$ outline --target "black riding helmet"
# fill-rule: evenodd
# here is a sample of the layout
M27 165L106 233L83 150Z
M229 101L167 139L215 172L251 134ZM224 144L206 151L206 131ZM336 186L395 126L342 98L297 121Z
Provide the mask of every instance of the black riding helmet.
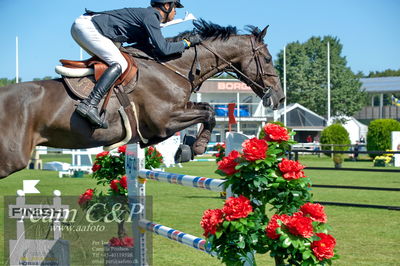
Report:
M181 8L185 7L180 3L180 0L151 0L151 5L158 3L159 4L170 3L174 3L176 8Z

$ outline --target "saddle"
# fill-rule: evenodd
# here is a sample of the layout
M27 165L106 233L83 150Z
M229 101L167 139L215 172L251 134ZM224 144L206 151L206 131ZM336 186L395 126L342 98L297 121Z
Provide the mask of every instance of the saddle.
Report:
M80 61L61 59L60 61L63 66L56 66L55 71L62 76L72 93L81 99L86 98L92 90L96 81L98 81L108 67L97 55L86 60ZM121 51L128 64L128 66L124 73L121 75L114 85L121 85L124 87L128 85L136 75L138 70L137 66L132 56L127 53Z

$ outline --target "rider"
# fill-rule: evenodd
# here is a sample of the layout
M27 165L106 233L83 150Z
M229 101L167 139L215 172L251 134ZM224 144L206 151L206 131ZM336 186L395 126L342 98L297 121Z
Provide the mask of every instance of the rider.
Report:
M97 106L101 100L128 66L127 62L119 50L119 46L124 42L133 43L150 43L155 48L155 52L162 56L183 53L184 49L201 43L201 38L197 35L193 35L181 41L175 42L168 42L163 36L160 29L160 23L165 23L173 20L176 14L175 8L184 8L179 0L151 0L151 6L147 8L127 8L101 12L95 12L86 10L86 13L76 19L71 28L71 34L74 40L85 50L91 55L95 55L102 59L109 66L96 84L93 90L88 97L79 103L76 109L77 113L89 120L94 127L107 128L107 123L103 122L99 114Z

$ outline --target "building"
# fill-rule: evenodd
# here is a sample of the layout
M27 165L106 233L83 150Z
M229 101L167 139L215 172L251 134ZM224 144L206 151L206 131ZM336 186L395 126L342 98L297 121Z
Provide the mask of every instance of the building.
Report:
M263 106L260 98L246 84L234 79L211 79L204 82L200 90L191 96L191 101L202 102L208 102L215 109L217 125L214 130L211 138L211 142L219 142L224 141L226 132L228 132L228 103L236 103L235 114L237 124L233 127L233 131L240 132L247 135L257 135L261 130L263 125L269 121L279 121L284 122L285 112L282 107L280 110L274 111ZM326 125L326 119L299 104L292 104L287 106L286 112L287 126L293 129L297 132L296 137L296 141L305 142L306 137L310 135L315 138ZM194 126L187 129L184 134L196 135L198 127Z
M370 120L385 118L390 118L400 120L400 107L393 104L391 102L392 95L396 95L400 96L400 77L377 77L375 78L363 78L359 80L362 82L362 89L369 94L370 98L370 105L366 106L356 114L354 116L356 119L365 124L369 124Z

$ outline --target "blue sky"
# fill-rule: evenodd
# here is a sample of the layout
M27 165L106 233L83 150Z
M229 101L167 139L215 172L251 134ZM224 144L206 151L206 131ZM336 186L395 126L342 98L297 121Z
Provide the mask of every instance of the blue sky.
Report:
M184 10L179 10L176 18L181 18L186 10L197 16L221 25L233 25L241 29L250 24L260 27L270 25L269 32L264 42L268 43L271 54L275 56L288 43L296 41L304 42L311 37L330 35L338 37L343 47L342 55L347 58L348 66L355 72L382 71L389 68L400 70L400 0L336 0L332 1L322 0L266 0L246 1L204 0L200 1L188 0L181 0L185 6ZM15 78L15 37L19 36L19 64L20 76L24 82L36 77L55 76L54 68L60 58L71 59L79 59L80 49L70 35L70 27L74 19L84 12L84 8L99 11L128 7L147 7L150 1L138 0L0 0L0 32L1 36L0 49L0 78ZM164 36L171 36L192 28L192 24L187 22L180 25L172 26L164 30Z

